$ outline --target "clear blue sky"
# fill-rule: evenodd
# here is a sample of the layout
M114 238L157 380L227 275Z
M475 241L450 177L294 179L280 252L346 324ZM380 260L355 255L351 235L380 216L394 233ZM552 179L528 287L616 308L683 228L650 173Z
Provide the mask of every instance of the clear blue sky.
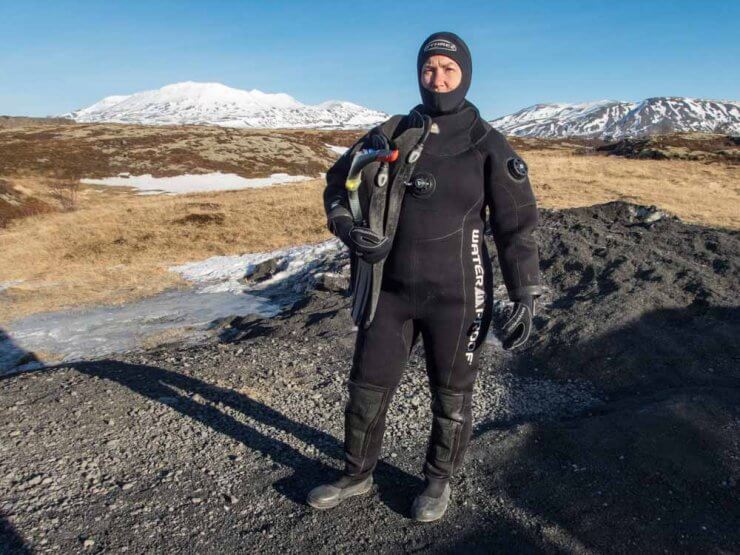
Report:
M652 96L672 95L735 100L740 97L740 1L480 1L363 2L211 1L62 1L0 0L0 114L46 116L90 105L104 96L137 92L184 80L220 82L233 87L286 93L307 104L332 99L347 100L391 113L405 112L420 101L415 76L416 53L422 40L433 31L448 30L461 35L472 51L474 72L469 98L490 119L538 102L572 102L605 99L637 100Z

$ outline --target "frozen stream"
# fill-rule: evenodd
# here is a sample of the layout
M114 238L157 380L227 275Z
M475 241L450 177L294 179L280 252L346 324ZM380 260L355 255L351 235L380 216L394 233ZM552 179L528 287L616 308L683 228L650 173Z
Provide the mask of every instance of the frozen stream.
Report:
M0 331L0 374L41 366L38 362L29 361L29 353L34 353L44 361L91 359L174 340L199 341L214 335L213 322L228 316L244 316L250 314L272 317L296 300L298 294L310 285L314 273L322 267L324 259L334 256L339 245L338 240L334 239L322 243L287 248L265 253L217 257L169 268L194 284L192 288L165 292L150 298L120 306L97 307L37 314L13 322L8 330ZM274 270L267 279L255 283L243 280L271 260L274 264Z

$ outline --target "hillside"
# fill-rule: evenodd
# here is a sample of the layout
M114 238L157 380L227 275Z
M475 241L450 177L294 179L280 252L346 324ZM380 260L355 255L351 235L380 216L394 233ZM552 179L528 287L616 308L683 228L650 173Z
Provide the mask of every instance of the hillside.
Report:
M257 90L247 91L233 88L217 83L182 82L165 86L159 89L124 95L109 96L92 105L63 115L72 120L83 123L101 122L158 125L183 125L188 124L211 125L240 128L319 128L323 129L356 128L368 128L388 118L387 114L344 101L332 100L315 105L303 104L285 93L267 93Z
M675 97L654 97L636 103L610 100L577 104L537 104L491 121L492 125L507 135L549 138L578 137L601 138L607 140L680 132L696 132L740 135L740 103L736 101L722 101Z

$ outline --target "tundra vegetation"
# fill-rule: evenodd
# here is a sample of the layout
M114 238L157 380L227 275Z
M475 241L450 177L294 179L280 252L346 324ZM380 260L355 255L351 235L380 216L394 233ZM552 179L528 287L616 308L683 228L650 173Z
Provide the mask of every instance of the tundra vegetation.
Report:
M322 199L322 175L338 156L326 145L349 146L363 133L354 131L235 129L207 126L152 126L109 124L69 124L64 122L6 118L0 122L0 284L9 284L0 297L0 324L33 313L89 304L122 303L186 284L167 267L212 256L264 251L297 244L323 241L331 237L325 226ZM527 161L540 207L558 209L621 200L659 207L690 223L730 229L740 229L740 170L737 140L717 135L684 134L606 146L594 140L513 138L512 144ZM234 173L247 178L264 177L274 173L316 176L314 180L265 188L180 195L140 195L134 188L82 185L79 179L111 177L120 174L164 176L212 172Z

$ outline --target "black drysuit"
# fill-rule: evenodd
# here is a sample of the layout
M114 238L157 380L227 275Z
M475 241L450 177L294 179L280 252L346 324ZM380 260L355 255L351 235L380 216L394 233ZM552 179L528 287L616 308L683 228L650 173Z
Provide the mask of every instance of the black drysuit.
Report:
M423 340L432 399L433 424L424 470L427 479L448 479L460 465L471 433L472 392L476 376L478 355L491 323L492 287L491 263L483 238L487 207L505 284L511 300L540 294L537 246L531 234L538 222L537 207L524 165L503 136L481 120L477 108L467 100L455 113L431 116L440 131L429 135L405 192L393 245L384 266L382 286L374 319L367 330L359 326L349 384L350 399L345 410L345 473L360 478L372 472L379 456L388 405L397 386L411 350L420 334ZM351 162L347 153L327 173L324 200L331 230L331 217L347 209L345 181ZM471 136L477 120L477 129L485 132ZM415 108L426 114L423 104ZM372 131L360 140L367 141Z

